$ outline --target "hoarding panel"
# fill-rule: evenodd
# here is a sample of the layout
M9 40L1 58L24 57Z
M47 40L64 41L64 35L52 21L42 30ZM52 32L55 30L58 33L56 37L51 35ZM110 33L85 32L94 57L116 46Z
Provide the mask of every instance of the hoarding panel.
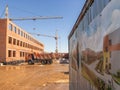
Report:
M88 26L89 27L82 28L82 24L78 25L78 27L73 34L70 39L70 54L71 58L69 59L71 60L70 67L71 76L70 81L71 84L73 79L74 81L74 83L69 85L71 85L72 89L69 90L120 90L120 45L120 0L111 0L107 6L103 9L101 13L96 16L90 23ZM82 19L85 20L87 19ZM81 21L84 22L86 21ZM80 30L83 29L85 30Z

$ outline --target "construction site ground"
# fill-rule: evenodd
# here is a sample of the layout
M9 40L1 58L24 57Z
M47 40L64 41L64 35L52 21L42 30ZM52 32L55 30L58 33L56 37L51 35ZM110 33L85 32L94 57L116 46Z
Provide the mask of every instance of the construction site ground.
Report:
M25 63L26 64L16 65L12 65L0 66L0 90L69 90L69 65L67 64L60 64L56 62L52 63L54 64L48 65L44 65L38 64L32 65L28 65Z

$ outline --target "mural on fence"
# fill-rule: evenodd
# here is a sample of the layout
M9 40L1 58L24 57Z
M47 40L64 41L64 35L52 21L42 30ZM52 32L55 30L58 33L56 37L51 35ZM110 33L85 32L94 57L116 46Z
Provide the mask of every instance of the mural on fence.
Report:
M104 9L89 25L86 30L82 30L78 27L72 36L70 40L70 52L71 60L70 64L72 68L72 70L70 67L70 69L73 75L74 72L74 76L71 75L70 77L73 82L73 84L78 84L70 88L77 87L75 90L120 90L120 19L120 0L112 0ZM80 83L75 83L75 79L78 82ZM78 76L80 80L77 80L78 78Z

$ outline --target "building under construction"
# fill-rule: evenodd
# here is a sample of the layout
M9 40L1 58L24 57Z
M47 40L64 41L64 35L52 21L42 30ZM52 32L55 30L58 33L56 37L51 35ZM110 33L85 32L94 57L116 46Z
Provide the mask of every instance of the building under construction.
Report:
M1 49L0 54L0 62L9 62L18 61L25 60L25 58L28 54L33 53L40 53L44 51L44 45L40 42L34 38L28 33L20 27L18 26L8 19L0 19L0 51Z

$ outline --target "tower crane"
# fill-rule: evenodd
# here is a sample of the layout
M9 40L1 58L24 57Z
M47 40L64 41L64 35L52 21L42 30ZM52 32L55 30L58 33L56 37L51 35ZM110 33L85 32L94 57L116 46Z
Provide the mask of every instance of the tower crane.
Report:
M44 34L32 33L29 34L40 36L47 37L54 38L56 42L56 47L55 52L58 53L58 37L59 39L57 32L57 30L55 36L48 35Z
M6 5L5 12L5 18L9 18L9 20L13 21L24 20L36 20L49 19L62 19L64 17L58 16L41 16L33 17L29 17L17 18L11 18L7 17L9 16L8 9L8 5Z
M16 21L20 20L18 21L25 20L35 20L48 19L62 19L64 17L58 16L43 16L31 17L17 18L9 18L8 15L9 17L8 9L8 5L6 5L5 14L5 18L6 18L12 21ZM57 31L55 36L53 36L42 34L31 33L29 34L33 34L39 36L50 37L55 39L56 41L56 48L55 52L58 53L58 36Z

